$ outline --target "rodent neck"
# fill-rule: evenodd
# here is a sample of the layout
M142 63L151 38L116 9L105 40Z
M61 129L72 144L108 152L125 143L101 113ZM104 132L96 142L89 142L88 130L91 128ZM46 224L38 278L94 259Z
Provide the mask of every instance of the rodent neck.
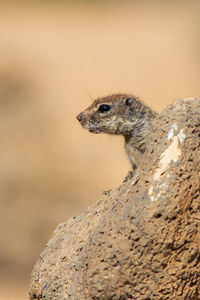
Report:
M130 146L136 148L139 152L144 153L145 149L145 140L144 142L145 138L144 135L140 136L135 136L132 134L126 134L128 135L124 135L125 143L125 144Z

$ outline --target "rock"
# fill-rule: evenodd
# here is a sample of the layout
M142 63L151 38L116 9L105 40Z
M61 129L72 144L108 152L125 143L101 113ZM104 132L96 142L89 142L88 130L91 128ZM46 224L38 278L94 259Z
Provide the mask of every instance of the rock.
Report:
M30 292L30 299L136 299L140 300L149 299L200 299L200 156L200 99L185 99L175 101L170 105L152 122L143 161L132 178L106 195L96 204L83 214L77 217L72 218L57 227L37 262L32 273Z

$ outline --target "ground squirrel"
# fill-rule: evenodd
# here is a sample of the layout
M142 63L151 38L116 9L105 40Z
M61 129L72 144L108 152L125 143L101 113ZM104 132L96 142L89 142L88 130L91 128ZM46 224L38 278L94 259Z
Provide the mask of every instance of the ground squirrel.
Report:
M123 135L125 140L125 149L133 168L136 169L140 161L141 157L145 150L145 139L148 133L148 129L150 121L153 118L158 114L148 107L136 97L131 95L123 94L115 94L105 97L96 99L93 104L77 115L77 118L80 123L82 127L87 129L93 133L105 133L115 135Z

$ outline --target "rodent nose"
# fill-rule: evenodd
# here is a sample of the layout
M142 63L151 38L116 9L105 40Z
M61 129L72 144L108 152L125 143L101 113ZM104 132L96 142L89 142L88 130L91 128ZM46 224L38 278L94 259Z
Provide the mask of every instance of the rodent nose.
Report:
M81 121L83 117L83 113L81 113L76 116L76 117L79 122Z

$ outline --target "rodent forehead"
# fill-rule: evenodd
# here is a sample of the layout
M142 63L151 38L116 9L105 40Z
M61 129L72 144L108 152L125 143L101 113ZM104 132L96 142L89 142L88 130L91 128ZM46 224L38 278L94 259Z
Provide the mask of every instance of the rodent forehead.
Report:
M135 99L137 98L131 95L123 94L115 94L113 95L112 95L96 99L93 103L93 104L88 107L85 111L86 112L94 112L103 104L105 104L113 106L116 108L121 106L125 104L124 103L125 99L129 98L133 98Z
M103 104L108 104L110 105L115 103L116 104L122 103L127 98L136 98L131 95L123 94L114 94L112 95L111 95L104 97L96 99L92 105L96 106L96 107Z

